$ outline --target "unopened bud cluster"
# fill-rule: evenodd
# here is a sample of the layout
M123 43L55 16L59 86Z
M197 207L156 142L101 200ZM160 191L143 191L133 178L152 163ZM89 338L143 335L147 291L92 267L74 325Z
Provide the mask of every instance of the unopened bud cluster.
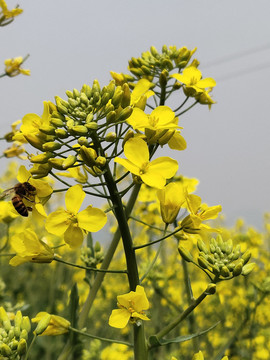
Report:
M252 254L248 251L242 254L240 250L240 245L236 245L235 249L233 246L232 240L224 241L219 234L216 239L212 238L210 242L209 250L204 242L200 238L197 242L197 246L200 252L197 261L200 267L208 271L214 275L216 279L232 278L241 275L247 276L253 269L255 265L254 263L248 263ZM179 248L179 252L184 259L189 262L194 262L193 256L191 254L188 250L181 246Z
M18 359L26 353L27 349L27 344L28 334L31 329L30 319L26 316L23 316L19 310L16 314L13 321L10 320L4 308L2 306L0 309L0 349L1 359Z
M85 247L81 249L81 255L80 257L81 259L85 264L88 267L96 268L98 264L102 263L102 262L104 258L104 253L101 247L99 242L96 242L94 247Z
M130 105L131 96L129 87L126 83L121 86L116 86L114 79L106 86L101 89L97 80L94 80L92 88L88 85L84 84L81 90L66 91L68 99L64 100L56 96L56 107L51 103L49 121L41 126L38 134L28 134L24 135L26 139L31 145L44 153L30 156L30 162L43 166L37 166L31 171L35 177L39 177L46 176L51 169L65 170L71 167L85 164L92 175L97 176L102 174L102 169L106 163L106 159L95 152L93 145L93 138L100 125L108 128L116 123L125 121L131 114L133 109ZM116 140L115 132L110 132L104 137L103 141L108 142L112 142ZM69 151L66 146L67 143L69 144Z
M168 72L174 69L182 69L186 67L196 49L190 50L185 47L179 48L175 46L169 46L163 45L161 54L154 46L151 46L150 51L142 53L141 58L134 58L133 56L129 62L129 68L130 72L138 78L148 78L150 81L156 73L156 69L161 70L161 74L159 70L159 82L161 86L165 86L167 82Z

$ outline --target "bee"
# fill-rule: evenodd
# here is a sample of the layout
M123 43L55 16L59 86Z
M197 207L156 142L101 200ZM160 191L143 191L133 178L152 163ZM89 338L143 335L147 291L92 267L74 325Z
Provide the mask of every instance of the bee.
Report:
M27 181L27 182L17 184L13 187L4 191L0 196L0 200L4 198L8 195L12 193L13 195L11 199L12 204L15 209L20 215L24 217L28 217L29 211L32 211L32 208L26 205L23 200L24 199L30 202L34 203L34 197L36 194L36 188Z

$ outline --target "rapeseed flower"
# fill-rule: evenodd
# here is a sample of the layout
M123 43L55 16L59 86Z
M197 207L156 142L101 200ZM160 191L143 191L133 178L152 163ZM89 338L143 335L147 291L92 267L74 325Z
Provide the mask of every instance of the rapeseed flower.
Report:
M90 204L86 209L79 212L79 210L82 204L86 194L83 190L81 185L78 184L69 188L66 193L65 200L66 209L60 209L53 212L47 218L45 226L48 232L60 236L64 235L64 240L70 247L74 248L79 246L82 244L84 236L87 232L97 232L106 224L107 218L105 213L101 210L97 208L93 208Z
M0 0L0 7L2 10L3 16L4 14L5 19L9 19L14 17L17 16L23 12L23 9L21 9L17 7L13 9L9 10L7 7L6 1L2 0Z
M118 306L120 309L113 310L111 315L109 319L109 325L116 328L124 328L127 324L130 320L133 324L139 320L151 320L144 314L143 310L147 310L149 307L149 303L147 298L143 287L138 284L135 291L136 292L132 291L126 294L117 296Z
M115 162L120 164L133 174L139 176L146 185L160 189L164 187L166 183L166 179L173 177L176 173L178 169L178 165L177 161L169 157L161 157L152 161L149 161L149 152L147 144L140 138L136 137L130 139L125 143L124 148L124 153L127 159L123 159L118 157L115 158Z
M21 66L22 65L24 61L23 57L15 57L17 58L6 59L4 63L5 63L5 72L9 77L13 77L19 75L19 74L30 75L30 70L22 69Z
M49 263L53 261L54 257L54 253L52 249L48 245L38 238L38 237L34 231L30 229L26 229L24 232L15 234L11 239L11 244L13 248L17 254L10 260L9 264L13 266L17 266L27 262L42 263Z
M196 93L200 93L204 92L206 88L212 88L216 86L216 83L214 79L210 78L200 79L202 78L202 74L200 70L193 66L190 66L184 69L182 74L174 74L170 76L174 78L185 85L185 89L187 90L194 89Z
M38 335L43 336L52 336L61 335L68 332L69 330L70 325L71 325L69 321L62 317L57 315L49 314L46 312L39 312L36 316L36 317L30 320L34 323L38 323L36 331L38 332ZM42 325L44 325L44 330L42 329Z

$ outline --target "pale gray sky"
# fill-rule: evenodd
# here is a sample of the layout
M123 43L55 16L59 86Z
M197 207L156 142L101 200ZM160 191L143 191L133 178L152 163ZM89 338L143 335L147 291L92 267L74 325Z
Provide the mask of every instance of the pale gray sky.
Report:
M109 71L126 72L128 60L133 56L137 57L153 44L160 50L163 44L198 48L196 56L201 63L200 68L204 77L215 77L217 85L212 96L217 102L209 113L207 106L199 106L182 116L179 122L184 128L181 134L187 139L188 147L184 152L174 152L172 156L179 161L181 174L201 180L197 193L210 205L222 204L229 226L237 217L243 217L250 225L261 226L263 213L270 210L270 172L269 168L270 146L269 88L270 68L270 4L269 0L229 0L225 1L209 0L186 1L176 0L139 0L135 1L123 0L92 1L88 0L49 0L43 1L17 0L24 11L12 24L0 29L1 47L1 64L7 58L31 54L24 67L31 69L31 77L2 78L0 83L1 99L0 110L1 134L8 132L10 124L30 112L41 114L43 109L43 100L53 100L55 95L64 96L66 89L81 88L83 83L91 84L96 77L104 87L110 80ZM9 7L16 5L16 1L7 0Z

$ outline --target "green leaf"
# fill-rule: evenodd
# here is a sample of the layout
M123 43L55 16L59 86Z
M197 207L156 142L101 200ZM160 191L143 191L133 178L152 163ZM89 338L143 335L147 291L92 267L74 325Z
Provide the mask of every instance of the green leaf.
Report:
M209 328L205 330L203 330L197 333L193 334L186 335L177 337L172 339L159 339L154 335L149 337L149 342L150 348L167 345L173 343L181 343L190 340L194 338L202 335L210 331L217 326L220 322L220 321L218 322Z

